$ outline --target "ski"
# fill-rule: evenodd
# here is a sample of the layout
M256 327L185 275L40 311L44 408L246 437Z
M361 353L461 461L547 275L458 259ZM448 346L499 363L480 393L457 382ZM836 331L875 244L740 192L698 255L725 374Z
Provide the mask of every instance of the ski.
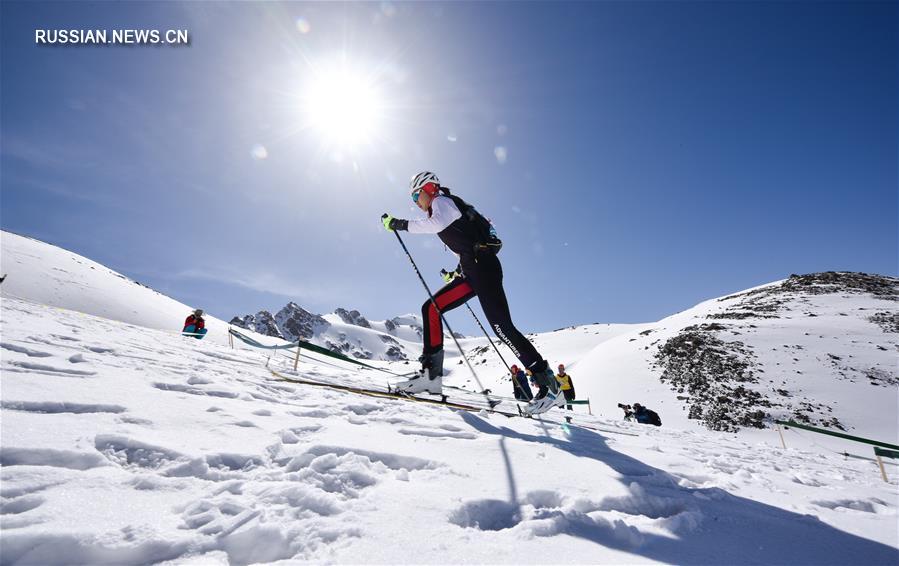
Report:
M270 368L269 369L272 375L280 380L305 385L327 388L366 396L429 404L441 407L475 413L485 411L510 418L514 417L536 419L548 424L553 424L565 427L570 423L570 416L564 416L567 422L563 422L544 418L542 414L532 415L523 412L520 405L516 404L517 412L496 409L495 406L489 407L453 401L446 395L440 395L441 399L421 397L414 395L341 384L331 383L284 375ZM624 431L601 428L582 423L572 423L576 426L598 432L604 432L629 436L639 436L638 434Z
M510 412L498 411L493 407L480 406L450 401L446 395L440 395L441 399L422 397L395 391L384 391L354 386L316 381L302 378L288 377L270 368L270 372L280 380L307 385L329 388L368 396L394 399L431 404L472 412L479 412L484 410L511 417L516 415Z

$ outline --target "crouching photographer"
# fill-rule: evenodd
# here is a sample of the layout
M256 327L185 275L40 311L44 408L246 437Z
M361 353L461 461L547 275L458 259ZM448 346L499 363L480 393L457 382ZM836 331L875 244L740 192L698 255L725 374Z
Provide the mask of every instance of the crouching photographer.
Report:
M661 420L659 416L656 412L645 407L638 403L634 403L633 406L618 403L618 407L624 411L625 415L625 420L631 421L635 421L641 424L650 424L656 426L661 426Z

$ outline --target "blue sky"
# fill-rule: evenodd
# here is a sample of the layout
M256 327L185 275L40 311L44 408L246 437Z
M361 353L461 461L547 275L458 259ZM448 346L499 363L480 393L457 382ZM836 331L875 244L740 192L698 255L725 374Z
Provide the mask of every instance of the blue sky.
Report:
M411 174L428 169L493 220L506 245L501 253L514 320L525 333L590 322L640 322L656 320L707 299L799 273L841 269L897 275L897 170L899 114L899 11L895 2L739 3L215 3L99 3L3 2L0 41L0 220L3 228L66 247L221 318L281 307L290 299L316 313L355 307L374 320L419 310L424 292L396 242L378 223L381 212L412 218L415 214L406 186ZM374 127L353 144L309 114L309 93L337 68L357 81L346 96L372 92ZM35 29L124 29L188 29L190 46L109 46L35 45ZM403 235L433 288L455 260L433 236ZM475 330L464 309L450 316L457 330Z

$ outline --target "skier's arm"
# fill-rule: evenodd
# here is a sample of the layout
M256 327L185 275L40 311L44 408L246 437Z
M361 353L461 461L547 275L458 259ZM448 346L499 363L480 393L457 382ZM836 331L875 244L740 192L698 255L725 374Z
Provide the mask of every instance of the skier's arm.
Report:
M432 233L436 234L442 231L455 221L461 218L462 214L450 198L442 196L439 196L433 200L431 207L431 215L427 219L408 220L408 231L412 233L427 234Z

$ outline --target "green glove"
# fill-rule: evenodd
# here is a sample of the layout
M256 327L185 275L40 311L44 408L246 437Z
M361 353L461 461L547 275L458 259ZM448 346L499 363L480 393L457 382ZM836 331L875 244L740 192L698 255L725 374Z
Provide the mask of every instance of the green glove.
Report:
M386 230L390 231L403 230L408 230L408 220L398 219L395 218L386 213L381 216L382 223Z
M442 278L445 283L449 283L455 278L460 276L459 268L457 268L449 273L446 269L442 269L440 273Z

